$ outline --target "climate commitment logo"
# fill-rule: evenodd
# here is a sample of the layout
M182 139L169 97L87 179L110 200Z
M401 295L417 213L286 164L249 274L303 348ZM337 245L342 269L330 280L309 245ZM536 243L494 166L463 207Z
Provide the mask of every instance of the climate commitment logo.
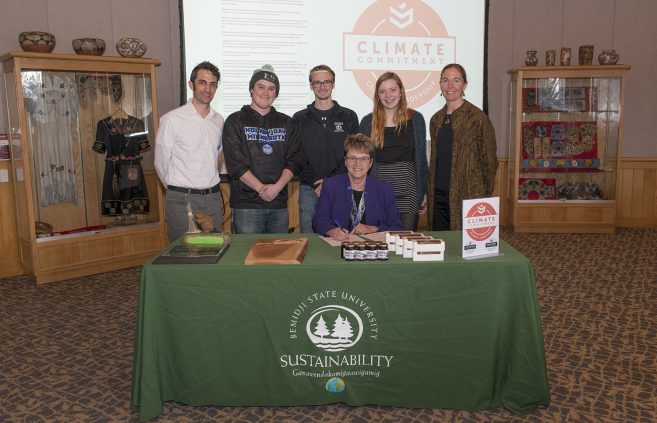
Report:
M466 214L465 223L467 227L466 231L471 238L476 241L482 241L488 239L493 234L498 223L498 214L493 205L486 202L479 202L472 207Z
M409 106L416 108L424 104L439 93L439 81L440 71L444 65L455 61L455 38L449 36L443 22L435 11L421 0L381 0L374 3L364 11L354 26L353 33L343 33L343 61L345 70L351 70L362 92L371 97L374 93L375 83L379 76L387 71L396 71L404 83Z

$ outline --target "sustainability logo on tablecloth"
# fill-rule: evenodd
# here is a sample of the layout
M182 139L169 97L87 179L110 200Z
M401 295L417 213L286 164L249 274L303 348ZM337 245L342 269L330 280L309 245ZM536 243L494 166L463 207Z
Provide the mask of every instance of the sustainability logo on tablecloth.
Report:
M325 389L329 392L336 393L344 391L347 382L346 377L379 377L382 370L392 367L394 356L374 353L351 353L347 351L366 339L368 343L377 342L379 338L379 326L375 312L366 299L345 291L327 290L312 293L304 298L295 306L290 315L287 336L297 345L303 347L303 353L292 351L279 357L280 368L289 369L294 377L325 378L332 383L327 382ZM312 354L307 353L307 345L313 345L317 352Z
M363 322L358 313L347 307L333 304L320 307L313 311L306 324L306 333L310 341L318 347L327 351L342 351L356 344L361 338L363 331Z

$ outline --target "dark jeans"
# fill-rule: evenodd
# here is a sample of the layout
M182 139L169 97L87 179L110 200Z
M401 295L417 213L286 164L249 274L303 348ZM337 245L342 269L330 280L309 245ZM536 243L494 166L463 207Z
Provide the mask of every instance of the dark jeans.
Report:
M232 217L233 233L240 234L277 233L288 233L288 225L289 217L287 208L282 209L233 209Z
M301 233L312 233L313 231L312 222L319 199L315 194L313 186L300 184L299 191L299 203L300 229Z

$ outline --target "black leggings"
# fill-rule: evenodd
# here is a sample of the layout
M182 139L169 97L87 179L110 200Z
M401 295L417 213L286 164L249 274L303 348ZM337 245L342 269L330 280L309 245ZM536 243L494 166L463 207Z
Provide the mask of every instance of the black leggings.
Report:
M406 230L416 231L419 218L418 213L400 213L400 219L403 229Z
M450 219L449 204L447 201L443 202L436 201L434 208L432 219L432 224L431 231L446 231L450 230Z

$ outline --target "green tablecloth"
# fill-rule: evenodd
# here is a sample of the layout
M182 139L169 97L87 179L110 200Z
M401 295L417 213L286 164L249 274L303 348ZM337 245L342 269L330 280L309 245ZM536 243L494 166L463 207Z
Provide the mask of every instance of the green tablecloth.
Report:
M445 262L417 262L392 255L389 261L343 262L338 247L332 247L310 234L307 255L302 265L243 266L243 260L254 240L264 235L234 235L231 247L216 265L143 265L133 368L132 403L143 421L161 414L163 402L171 400L193 405L253 406L308 405L342 402L351 405L375 404L392 406L465 409L472 411L501 406L515 413L526 413L550 402L540 319L531 264L524 256L502 241L501 256L473 261L460 259L461 232L433 233L447 242Z

